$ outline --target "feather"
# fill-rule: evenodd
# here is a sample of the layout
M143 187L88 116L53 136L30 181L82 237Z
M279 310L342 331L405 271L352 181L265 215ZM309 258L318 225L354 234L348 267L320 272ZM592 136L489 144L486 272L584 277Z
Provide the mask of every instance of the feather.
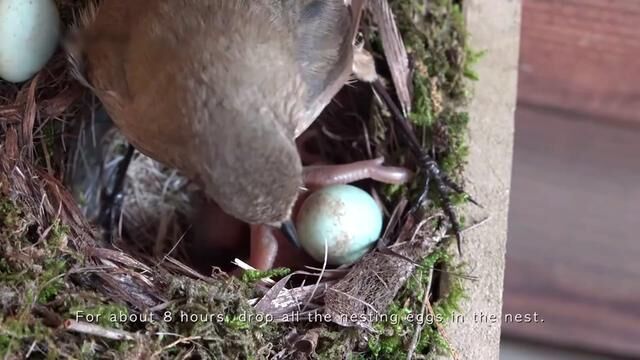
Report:
M296 1L298 9L295 13L298 18L297 25L295 29L296 58L304 81L307 88L307 117L296 126L296 137L309 127L343 86L349 81L353 67L354 41L359 27L359 23L366 0L289 0Z

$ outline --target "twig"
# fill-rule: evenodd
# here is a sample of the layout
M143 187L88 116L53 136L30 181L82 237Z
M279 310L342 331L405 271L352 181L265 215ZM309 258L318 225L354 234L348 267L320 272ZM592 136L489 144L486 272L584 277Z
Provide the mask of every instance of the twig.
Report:
M428 311L429 311L429 315L433 317L434 321L434 323L439 334L446 340L449 345L449 349L451 354L451 356L454 360L458 360L460 359L457 353L451 344L452 344L451 340L448 338L444 329L438 322L436 318L435 313L430 302L427 301L426 303Z
M366 306L368 308L372 310L377 314L379 314L379 311L372 305L352 295L346 293L340 290L333 288L329 288L328 291L334 292L338 293Z
M490 215L476 223L473 224L469 226L461 231L463 234L467 232L471 231L484 225L492 219L492 218Z
M255 271L259 271L253 267L245 262L237 258L231 263L246 271L246 270ZM265 285L272 286L276 284L276 281L268 277L264 277L266 278L262 278L259 280L265 284Z
M385 56L393 79L394 86L404 114L411 112L411 94L409 82L410 76L409 61L407 53L402 37L399 32L392 10L387 0L376 0L368 2L373 15L375 23L378 24L380 37L381 38Z
M420 339L422 332L424 328L424 321L421 323L417 323L414 335L413 335L412 339L407 356L407 360L412 360L414 354L417 347L418 342ZM429 275L429 280L426 286L421 309L420 313L424 317L426 314L426 307L430 300L430 294L429 290L431 287L433 276L433 268Z
M104 248L99 248L96 247L88 249L88 255L96 258L102 260L110 260L114 262L118 263L130 268L150 273L152 271L149 267L123 252L116 251ZM115 265L112 267L116 267Z
M183 240L187 234L191 229L191 224L187 229L181 236L166 255L164 255L160 262L156 265L156 267L161 265L164 261L166 261L169 256L171 256L171 255Z
M116 329L111 329L107 328L94 324L67 319L65 320L63 325L66 330L100 337L113 340L135 340L136 336L132 333Z
M157 358L161 353L178 345L182 343L194 341L192 340L199 340L203 338L200 336L193 336L191 337L187 337L179 339L170 344L155 352L151 357L152 358Z
M172 257L168 257L166 263L170 264L176 269L180 271L184 274L193 278L201 280L209 284L212 279L211 277L205 276L197 272L190 267Z
M161 311L176 303L175 299L170 301L167 301L156 306L150 308L147 310L152 313Z
M29 359L37 346L37 341L33 341L25 357L25 358Z
M325 237L324 246L324 259L322 269L314 288L310 296L304 306L301 312L305 312L308 307L309 303L311 302L314 297L318 287L322 279L328 264L328 242L326 238Z

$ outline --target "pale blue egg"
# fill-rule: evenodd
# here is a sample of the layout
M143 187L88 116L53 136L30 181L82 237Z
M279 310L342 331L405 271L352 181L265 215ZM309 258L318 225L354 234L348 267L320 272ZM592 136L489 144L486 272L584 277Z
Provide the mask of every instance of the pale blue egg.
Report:
M57 47L60 31L60 23L58 11L53 0L0 0L0 78L14 82L21 82L27 80L39 71L51 57Z
M352 264L370 251L380 236L383 224L383 218L381 210L371 195L357 187L349 185L333 185L321 189L310 195L304 202L297 216L297 227L298 235L301 245L308 254L318 261L323 262L324 258L326 241L328 251L327 255L328 263L332 265Z

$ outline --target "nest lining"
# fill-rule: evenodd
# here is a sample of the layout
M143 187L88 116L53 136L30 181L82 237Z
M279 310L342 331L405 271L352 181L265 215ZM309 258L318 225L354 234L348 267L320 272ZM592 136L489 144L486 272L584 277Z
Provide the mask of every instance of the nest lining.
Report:
M259 357L278 358L315 352L329 356L362 348L375 357L396 352L392 342L410 339L408 344L395 345L406 353L427 351L442 342L442 334L430 325L405 324L409 331L423 336L388 334L389 324L372 321L390 305L393 312L398 301L417 312L426 312L424 298L429 292L432 270L415 269L415 264L434 251L446 235L438 224L436 206L425 208L424 217L430 221L417 222L406 216L407 202L419 188L418 182L407 187L377 186L372 188L385 206L390 219L385 234L395 242L390 251L376 251L347 271L327 271L320 285L309 282L293 288L285 287L291 276L310 275L313 280L319 271L291 274L274 283L262 281L244 283L223 273L201 274L185 264L189 259L173 252L183 233L180 216L191 214L190 200L199 193L185 179L142 155L137 157L129 177L124 216L131 239L150 239L153 251L129 246L131 242L105 244L89 220L96 198L73 196L68 186L75 178L88 179L87 171L78 171L93 162L73 151L73 143L96 145L95 130L98 102L71 78L63 54L58 53L46 68L23 87L0 81L0 120L3 136L0 150L0 177L2 228L2 259L0 272L7 283L1 289L0 350L18 354L80 354L86 352L105 357L167 357L197 355L208 358L254 354ZM465 47L459 12L450 1L441 1L421 9L396 1L390 3L400 19L398 25L416 65L412 68L414 81L405 86L413 96L411 117L423 142L430 145L450 173L459 174L465 154L464 133L466 114L458 108L467 95L462 81L471 58ZM346 89L310 131L315 132L312 148L324 158L340 163L382 156L395 163L412 165L383 108L364 85ZM274 315L300 313L300 307L313 311L322 298L326 312L339 324L355 330L346 330L331 324L306 323L262 324L241 319L240 314L254 313L255 309ZM166 314L224 314L222 321L172 322L87 322L72 316L80 311L84 314L152 314L159 318ZM107 165L117 160L120 141L111 139L103 156ZM85 5L83 1L60 1L63 18L70 22L69 14ZM378 53L384 53L374 24L369 18L367 38ZM10 281L13 273L21 274L30 281ZM97 187L80 187L88 195L97 194ZM442 301L439 311L454 306ZM413 278L423 276L423 281L411 285ZM440 252L428 261L445 258ZM416 16L427 22L414 23Z

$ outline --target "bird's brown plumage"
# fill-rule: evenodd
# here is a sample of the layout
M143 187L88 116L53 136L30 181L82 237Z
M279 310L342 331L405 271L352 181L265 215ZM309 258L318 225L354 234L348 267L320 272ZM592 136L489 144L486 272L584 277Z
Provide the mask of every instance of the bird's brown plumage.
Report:
M82 50L87 79L124 135L142 152L159 161L177 168L200 183L206 192L226 212L248 223L278 224L288 218L302 182L302 167L293 140L309 126L350 77L353 60L353 40L364 1L352 1L348 8L343 0L103 0L94 17L81 32Z

